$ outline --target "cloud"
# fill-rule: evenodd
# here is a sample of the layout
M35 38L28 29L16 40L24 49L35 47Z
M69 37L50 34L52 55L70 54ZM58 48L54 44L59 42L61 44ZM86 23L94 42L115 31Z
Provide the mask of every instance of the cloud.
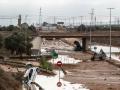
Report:
M109 7L117 8L113 11L112 15L120 15L119 8L120 10L120 4L119 6L120 1L118 0L0 0L0 16L3 15L13 16L17 16L18 14L22 14L24 16L26 15L35 17L36 15L38 18L39 12L40 7L42 7L42 15L45 16L82 16L80 15L85 16L89 16L88 12L89 13L91 12L91 8L94 8L95 10L95 14L98 15L105 15L103 16L109 15L109 11L106 9Z

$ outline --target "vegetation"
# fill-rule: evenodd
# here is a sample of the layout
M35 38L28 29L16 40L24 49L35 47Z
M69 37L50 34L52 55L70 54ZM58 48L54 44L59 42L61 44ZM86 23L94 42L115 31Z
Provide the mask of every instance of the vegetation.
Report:
M31 41L27 35L26 37L24 33L13 33L12 35L6 38L4 42L5 46L6 49L12 52L10 53L12 54L21 55L21 57L23 53L27 53L25 54L30 55L31 51L32 44L29 42Z
M36 29L34 25L30 25L30 27L27 23L23 23L21 26L21 28L18 27L13 25L5 26L0 26L0 49L1 47L0 55L5 56L12 54L13 55L20 55L25 54L29 55L31 54L31 50L32 44L30 43L32 39L34 36L34 35L38 34L36 33ZM26 39L26 43L25 41Z
M109 25L93 25L93 26L81 24L80 26L76 27L74 27L74 30L78 31L89 32L91 28L92 31L109 31L110 27ZM120 30L120 26L118 25L111 25L113 31L119 31Z
M0 27L0 31L19 31L17 32L22 31L23 31L27 30L29 34L31 31L32 33L36 33L36 29L34 25L30 25L30 27L27 23L23 23L21 26L21 30L19 27L12 25L6 26L2 26Z
M37 30L36 29L34 25L30 25L28 28L29 30L33 31Z
M76 29L79 31L86 31L86 26L82 24Z
M13 25L8 25L10 26L6 26L0 27L0 31L9 31L18 30L19 28L18 27Z
M23 23L21 26L20 32L21 31L25 33L30 35L35 34L36 34L36 29L34 25L30 25L30 27L27 23Z
M3 45L3 38L1 34L0 35L0 49Z
M41 68L52 71L53 70L52 65L51 63L47 61L45 57L42 57L39 63L40 63Z

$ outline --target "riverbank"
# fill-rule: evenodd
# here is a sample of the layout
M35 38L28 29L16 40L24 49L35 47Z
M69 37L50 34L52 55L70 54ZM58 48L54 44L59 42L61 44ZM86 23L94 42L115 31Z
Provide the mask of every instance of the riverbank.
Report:
M85 85L91 90L120 90L120 76L119 78L120 72L120 68L118 68L115 66L110 64L105 61L97 61L91 62L93 61L87 61L89 62L84 62L76 64L74 67L69 65L70 66L65 66L63 67L69 71L67 72L71 72L67 74L64 79L71 82L76 83L81 83Z
M20 80L21 76L21 74L19 73L6 72L4 71L0 68L0 90L22 90L22 84Z

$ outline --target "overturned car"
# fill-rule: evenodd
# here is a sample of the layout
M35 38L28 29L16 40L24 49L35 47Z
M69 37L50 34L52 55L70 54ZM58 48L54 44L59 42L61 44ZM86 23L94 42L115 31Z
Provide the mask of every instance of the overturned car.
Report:
M105 60L106 58L106 53L101 49L99 53L94 52L93 56L91 58L92 61L99 60Z

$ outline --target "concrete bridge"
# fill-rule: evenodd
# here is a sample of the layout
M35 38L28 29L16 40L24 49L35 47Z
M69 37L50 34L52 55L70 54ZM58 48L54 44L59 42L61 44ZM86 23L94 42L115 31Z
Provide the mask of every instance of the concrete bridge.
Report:
M90 38L90 33L89 32L85 33L87 32L39 32L39 36L43 38ZM101 38L108 37L106 38L110 37L110 32L108 31L101 31L97 32L98 31L94 32L91 32L91 36L97 38ZM114 31L112 32L111 33L111 37L114 38L119 37L120 39L120 31Z
M44 38L50 38L48 39L53 38L59 39L60 38L82 38L83 51L86 51L87 46L88 48L87 39L89 39L90 37L90 32L39 32L39 37ZM91 34L91 38L108 38L110 37L110 32L108 31L92 31ZM111 33L111 37L114 38L120 38L120 31L112 31Z

